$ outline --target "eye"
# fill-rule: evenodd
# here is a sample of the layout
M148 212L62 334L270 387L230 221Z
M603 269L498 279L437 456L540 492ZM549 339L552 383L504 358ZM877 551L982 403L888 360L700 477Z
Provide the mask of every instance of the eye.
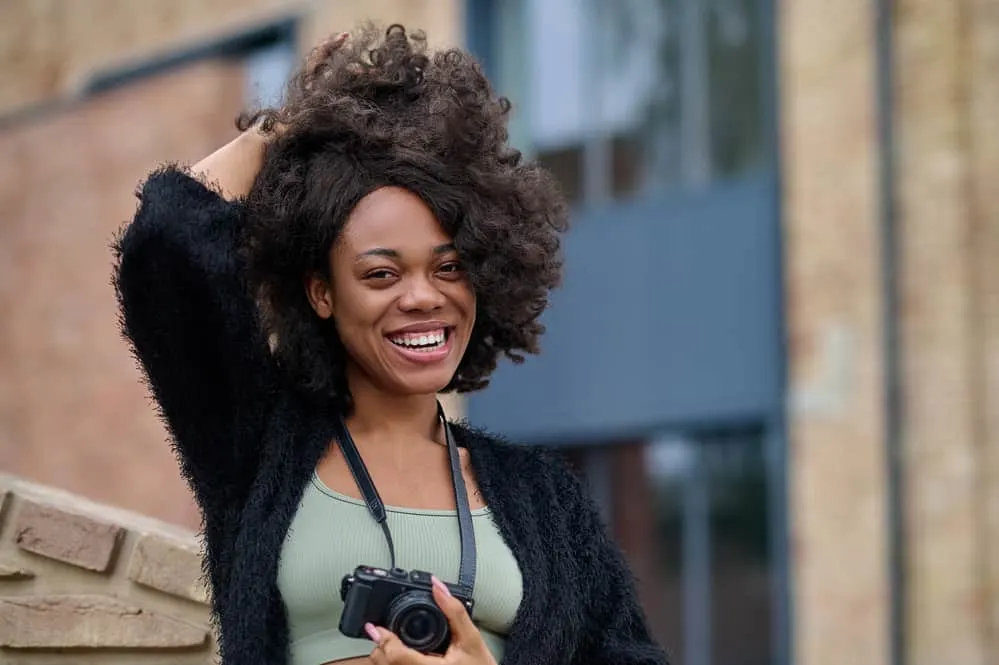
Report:
M395 276L391 270L383 268L370 271L364 275L363 280L379 281L383 281L391 279Z
M462 272L463 269L461 264L457 261L453 261L441 265L438 271L446 275L454 275Z

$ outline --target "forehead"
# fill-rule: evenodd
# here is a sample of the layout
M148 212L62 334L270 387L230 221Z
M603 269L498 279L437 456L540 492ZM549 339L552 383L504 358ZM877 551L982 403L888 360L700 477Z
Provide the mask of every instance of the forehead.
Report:
M397 187L383 187L373 191L361 199L348 218L341 237L344 245L356 251L362 251L375 247L395 249L418 249L428 247L436 247L451 240L442 227L433 212L420 197L405 189Z

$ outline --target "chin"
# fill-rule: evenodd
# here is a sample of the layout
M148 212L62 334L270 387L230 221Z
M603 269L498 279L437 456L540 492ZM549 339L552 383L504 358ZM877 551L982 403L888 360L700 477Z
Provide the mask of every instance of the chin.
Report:
M453 377L453 372L447 373L434 372L433 375L414 377L399 377L396 382L400 392L404 394L413 395L419 395L436 394L443 390L450 384Z

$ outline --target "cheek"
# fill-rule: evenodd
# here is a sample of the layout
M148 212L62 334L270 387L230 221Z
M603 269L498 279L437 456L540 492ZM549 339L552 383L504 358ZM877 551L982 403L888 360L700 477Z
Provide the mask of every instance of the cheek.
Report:
M384 308L380 304L376 294L360 292L357 288L342 287L337 291L336 306L334 310L334 318L337 330L342 340L349 350L353 350L364 344L364 340L371 336L376 330L379 317Z
M342 317L335 317L335 323L337 332L346 354L353 362L369 371L373 371L379 364L379 344L381 340L376 328L363 313L354 308L344 312Z

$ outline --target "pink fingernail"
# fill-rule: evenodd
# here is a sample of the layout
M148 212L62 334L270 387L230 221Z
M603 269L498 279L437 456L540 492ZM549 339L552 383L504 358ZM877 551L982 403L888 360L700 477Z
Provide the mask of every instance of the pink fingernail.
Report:
M451 597L452 595L448 587L437 578L436 576L432 576L432 583L440 589L446 596Z
M380 632L374 625L370 623L366 623L364 627L367 634L371 640L377 642L380 638Z

